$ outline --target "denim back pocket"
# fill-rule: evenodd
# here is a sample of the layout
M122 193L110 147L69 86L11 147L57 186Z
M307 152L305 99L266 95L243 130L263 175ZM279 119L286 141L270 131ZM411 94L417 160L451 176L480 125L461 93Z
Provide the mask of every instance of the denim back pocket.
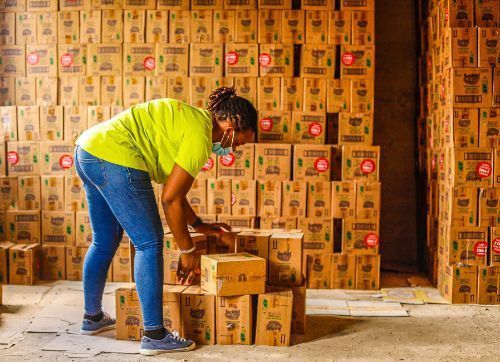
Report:
M128 174L129 182L132 188L137 191L153 191L153 188L150 176L146 171L139 170L131 168L127 168Z

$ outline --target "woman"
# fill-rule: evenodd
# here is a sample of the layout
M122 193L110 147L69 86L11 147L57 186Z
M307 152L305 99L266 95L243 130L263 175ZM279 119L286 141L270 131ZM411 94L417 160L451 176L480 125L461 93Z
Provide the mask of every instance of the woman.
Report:
M235 88L220 87L210 95L208 110L203 110L173 99L160 99L134 106L109 120L93 127L83 133L76 142L75 161L76 169L84 184L93 234L93 241L86 255L83 271L85 311L81 334L96 334L115 327L115 321L102 311L102 297L106 278L110 264L125 230L130 237L136 250L134 275L142 311L144 326L144 335L141 341L141 354L152 355L164 352L192 350L195 346L194 342L174 335L163 327L162 305L163 271L162 243L164 234L151 182L164 183L161 198L167 222L181 252L178 275L182 282L191 282L199 270L199 256L193 253L195 249L188 228L189 224L198 232L207 234L220 233L222 224L205 224L195 214L186 200L186 196L195 178L212 152L218 155L226 155L237 147L253 140L257 119L257 112L249 101L236 95Z

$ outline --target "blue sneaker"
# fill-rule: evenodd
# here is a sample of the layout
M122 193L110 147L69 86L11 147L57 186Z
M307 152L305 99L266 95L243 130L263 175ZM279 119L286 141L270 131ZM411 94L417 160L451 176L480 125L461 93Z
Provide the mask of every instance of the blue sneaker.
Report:
M174 352L189 351L194 350L196 346L193 341L189 340L179 337L177 333L172 333L167 331L164 339L160 340L155 340L145 336L142 337L140 351L141 355L150 356L156 355L161 353Z
M108 330L116 328L116 320L110 317L107 313L103 312L103 317L100 321L96 322L92 321L88 319L84 319L81 327L80 332L83 335L95 335Z

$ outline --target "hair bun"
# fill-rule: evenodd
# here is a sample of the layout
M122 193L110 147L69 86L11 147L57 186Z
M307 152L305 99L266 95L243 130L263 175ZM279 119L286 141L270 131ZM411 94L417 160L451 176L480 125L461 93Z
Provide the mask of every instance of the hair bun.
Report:
M209 105L208 110L212 111L217 108L217 106L226 100L233 96L236 96L236 89L233 87L227 87L223 86L216 89L210 94L209 99Z

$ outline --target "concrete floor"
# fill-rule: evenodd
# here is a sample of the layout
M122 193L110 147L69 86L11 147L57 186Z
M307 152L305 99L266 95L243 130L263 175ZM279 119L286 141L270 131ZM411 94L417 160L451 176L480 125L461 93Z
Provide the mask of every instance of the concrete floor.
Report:
M421 305L404 305L411 317L394 318L364 318L321 316L308 316L307 334L299 338L296 345L286 348L247 346L203 346L192 352L160 355L156 359L197 361L274 360L311 361L342 360L444 360L449 361L468 360L500 361L500 306ZM0 361L32 361L36 360L59 361L77 360L81 361L108 360L132 361L147 360L139 355L123 354L103 354L90 358L68 358L61 352L49 352L40 349L55 338L56 333L26 333L24 339L11 348L0 350ZM386 274L381 281L385 287L402 286L407 279L405 275L393 276Z

